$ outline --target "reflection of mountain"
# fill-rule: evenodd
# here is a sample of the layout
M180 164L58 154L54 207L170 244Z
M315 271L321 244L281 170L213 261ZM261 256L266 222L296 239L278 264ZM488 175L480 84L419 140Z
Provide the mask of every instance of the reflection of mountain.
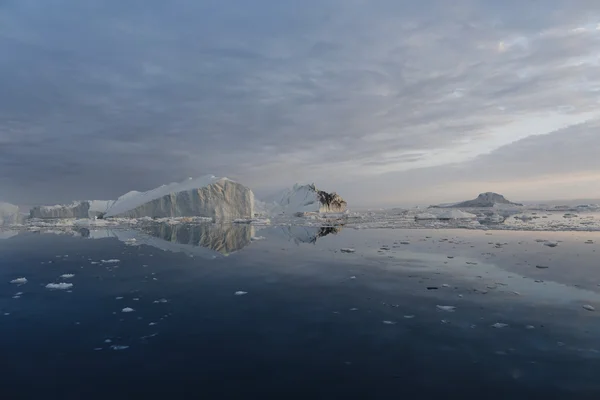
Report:
M176 225L164 224L152 224L143 228L143 232L166 241L186 245L204 247L218 252L222 254L228 254L241 249L250 243L252 236L253 227L247 224L221 225L206 224L196 225L188 225L180 224Z
M268 228L265 232L271 233L275 236L283 237L289 240L294 241L296 244L305 243L315 244L318 239L331 234L336 234L341 231L341 227L315 227L293 226L288 226L284 227Z

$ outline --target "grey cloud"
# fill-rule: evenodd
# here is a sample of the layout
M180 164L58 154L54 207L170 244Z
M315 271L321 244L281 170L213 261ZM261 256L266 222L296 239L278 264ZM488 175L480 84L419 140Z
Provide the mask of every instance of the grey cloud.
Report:
M263 189L291 184L296 180L314 180L315 173L332 171L327 179L334 185L346 176L394 163L415 164L437 148L451 152L461 140L485 141L489 130L507 125L518 115L570 109L571 114L595 108L596 94L582 89L582 78L588 88L600 85L600 74L593 64L569 65L567 61L595 55L600 49L599 35L592 32L573 34L571 30L589 20L589 15L600 15L600 5L590 1L508 2L431 0L411 4L395 1L308 1L301 7L286 1L228 2L179 0L166 3L157 0L90 3L71 0L3 2L0 6L0 53L7 56L0 59L0 142L11 146L0 148L0 197L16 202L63 201L67 198L114 197L129 189L144 189L191 175L211 173L235 177ZM408 152L392 157L381 157L387 151ZM528 45L510 44L522 36ZM507 43L505 52L498 52L499 42ZM379 135L390 139L372 140Z

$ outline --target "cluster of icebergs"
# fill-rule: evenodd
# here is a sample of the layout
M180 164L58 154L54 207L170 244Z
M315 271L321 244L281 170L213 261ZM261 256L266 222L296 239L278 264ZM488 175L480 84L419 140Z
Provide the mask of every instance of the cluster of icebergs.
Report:
M286 215L301 216L312 214L345 213L347 204L339 195L319 190L313 185L297 185L278 194L268 202L257 201L251 189L229 179L208 175L198 178L189 178L183 182L167 184L145 192L131 191L114 200L92 200L76 201L72 203L46 206L38 206L31 209L28 216L21 214L18 207L7 203L0 203L0 225L18 225L28 218L42 224L43 220L68 219L117 219L202 217L216 221L248 221L259 216Z

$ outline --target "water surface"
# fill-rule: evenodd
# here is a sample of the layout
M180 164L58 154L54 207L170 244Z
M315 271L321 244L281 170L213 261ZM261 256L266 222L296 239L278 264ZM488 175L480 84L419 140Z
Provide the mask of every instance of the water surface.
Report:
M156 225L142 230L80 230L66 234L30 233L7 235L0 243L0 365L3 378L2 394L7 398L170 398L360 398L393 399L454 395L458 398L598 398L600 386L596 378L600 365L598 311L587 311L584 306L600 307L600 277L596 242L600 243L600 234L576 232L494 232L455 230L367 230L284 227ZM73 283L69 290L50 290L47 283ZM557 247L546 246L541 240L560 241ZM8 283L23 276L27 284Z

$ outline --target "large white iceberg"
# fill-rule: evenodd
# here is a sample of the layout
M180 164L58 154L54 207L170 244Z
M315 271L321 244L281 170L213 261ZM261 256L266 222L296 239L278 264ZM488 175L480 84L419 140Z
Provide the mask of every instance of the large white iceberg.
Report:
M271 197L271 201L266 205L268 211L274 214L285 214L292 215L300 213L344 213L347 208L347 204L336 192L330 193L317 189L314 184L308 185L302 185L296 184L291 188L283 191L276 195Z
M151 217L155 218L199 216L222 220L242 218L252 218L254 213L254 193L248 188L226 178L220 178L210 175L194 179L190 178L182 182L167 184L146 192L130 192L118 198L108 209L105 215L107 217L128 217L132 218Z
M8 203L0 202L0 225L12 225L19 224L23 222L23 217L20 213L18 206Z

